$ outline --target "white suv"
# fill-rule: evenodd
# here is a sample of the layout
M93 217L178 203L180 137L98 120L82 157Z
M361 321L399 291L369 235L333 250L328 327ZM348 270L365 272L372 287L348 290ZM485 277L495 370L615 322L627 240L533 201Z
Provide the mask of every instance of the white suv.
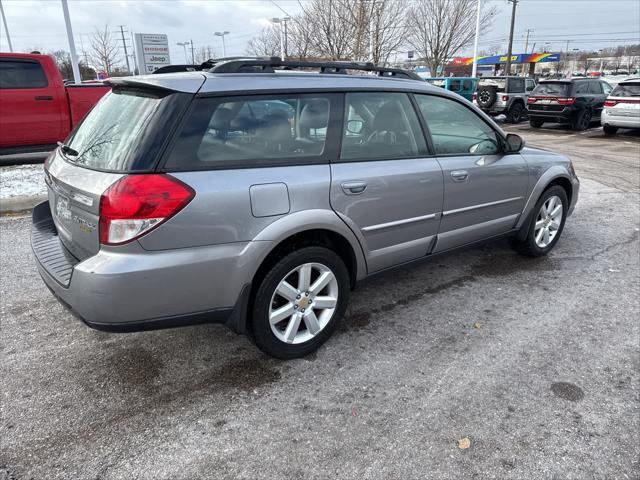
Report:
M640 78L633 78L621 82L615 87L605 102L601 117L601 121L605 134L612 135L616 133L619 128L623 128L640 129Z

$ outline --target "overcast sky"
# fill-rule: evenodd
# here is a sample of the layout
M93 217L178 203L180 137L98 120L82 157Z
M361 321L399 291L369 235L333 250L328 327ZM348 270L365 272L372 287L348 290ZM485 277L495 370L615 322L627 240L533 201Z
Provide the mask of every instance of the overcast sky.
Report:
M196 47L210 45L215 48L218 55L222 55L220 38L212 36L214 31L227 30L231 32L226 38L227 55L245 54L247 41L269 23L269 18L295 14L301 10L297 0L242 0L234 1L212 0L69 0L70 14L78 51L87 50L93 30L108 23L114 32L121 23L127 32L146 33L166 33L169 38L172 63L184 62L183 49L175 43L192 40ZM547 42L551 51L565 50L567 40L571 40L568 48L593 49L627 43L640 43L640 0L520 0L516 20L514 53L524 51L526 30L531 29L529 51L535 42L537 51ZM26 51L37 47L45 51L60 49L68 49L60 0L0 0L3 5L15 51ZM510 4L505 0L485 0L485 4L493 5L499 9L492 29L480 39L480 49L494 46L504 54L509 27ZM6 33L3 27L0 39L0 50L7 51Z

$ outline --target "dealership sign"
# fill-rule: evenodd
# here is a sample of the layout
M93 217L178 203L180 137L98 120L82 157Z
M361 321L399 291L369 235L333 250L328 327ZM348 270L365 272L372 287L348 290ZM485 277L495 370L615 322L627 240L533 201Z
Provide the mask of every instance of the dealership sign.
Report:
M135 34L135 47L138 70L140 74L148 74L152 73L157 69L163 66L170 65L168 38L166 34Z

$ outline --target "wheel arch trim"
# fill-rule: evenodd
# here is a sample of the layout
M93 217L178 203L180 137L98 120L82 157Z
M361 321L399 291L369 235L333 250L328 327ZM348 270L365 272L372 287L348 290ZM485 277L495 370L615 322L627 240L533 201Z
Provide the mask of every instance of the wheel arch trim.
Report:
M516 229L520 229L527 221L541 195L552 182L560 178L568 181L572 186L573 184L571 176L565 168L559 165L555 165L544 172L533 187L522 212L515 226ZM569 195L571 204L572 191Z
M353 232L340 218L335 212L322 209L310 209L291 213L275 221L262 230L253 240L258 241L271 241L273 247L264 252L263 256L259 261L260 266L272 251L276 249L283 241L297 234L313 230L327 230L342 236L349 244L354 254L356 262L356 280L362 280L367 274L366 261L361 244Z

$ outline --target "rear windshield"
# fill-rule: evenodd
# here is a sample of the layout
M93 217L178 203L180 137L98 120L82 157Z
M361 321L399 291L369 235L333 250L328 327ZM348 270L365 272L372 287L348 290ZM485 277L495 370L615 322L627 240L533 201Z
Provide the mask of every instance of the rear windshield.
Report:
M536 86L532 92L532 95L546 95L553 96L566 97L567 95L568 87L571 85L568 83L562 83L554 82L552 83L541 83Z
M619 97L640 97L640 82L635 83L626 83L617 85L612 92L610 96Z
M66 154L65 158L74 164L91 169L119 172L149 170L156 159L155 154L161 142L161 131L166 131L166 127L171 124L176 116L173 104L186 94L169 93L161 91L125 89L114 89L104 97L87 115L71 136L67 143L79 155Z

